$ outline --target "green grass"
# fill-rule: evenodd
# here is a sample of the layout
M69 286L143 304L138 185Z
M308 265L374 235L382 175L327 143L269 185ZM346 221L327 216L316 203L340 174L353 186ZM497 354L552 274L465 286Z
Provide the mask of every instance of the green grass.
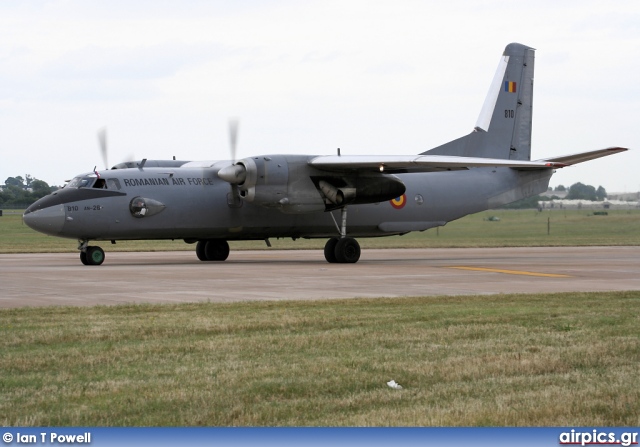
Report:
M539 212L532 210L491 210L465 217L440 228L420 233L411 233L406 235L380 238L359 238L362 248L492 247L515 246L574 246L597 245L640 245L640 210L610 210L606 216L594 215L592 210L556 210ZM22 223L20 211L10 215L6 210L0 221L0 253L45 252L76 252L76 241L43 235L32 230ZM195 246L179 241L119 241L116 245L102 244L107 251L144 251L193 250ZM295 240L271 240L274 249L322 249L326 240ZM231 242L231 250L267 248L265 242ZM489 221L492 216L500 217L500 221Z
M217 304L144 305L0 309L0 423L4 426L384 426L640 426L640 292L543 294L539 295L502 295L479 297L425 297L393 299ZM393 378L405 388L393 391L385 383Z

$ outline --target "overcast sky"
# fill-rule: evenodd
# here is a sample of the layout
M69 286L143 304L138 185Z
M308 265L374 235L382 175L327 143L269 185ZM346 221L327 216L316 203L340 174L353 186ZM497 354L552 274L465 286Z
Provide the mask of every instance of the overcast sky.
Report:
M504 47L514 41L536 48L532 160L613 146L631 147L629 152L559 170L551 180L551 186L579 182L603 186L609 191L640 191L640 1L539 0L535 2L487 0L410 1L288 0L261 1L1 0L0 5L0 184L8 177L29 174L56 186L78 174L104 167L96 134L101 127L108 127L109 165L135 158L201 160L229 159L228 118L240 118L238 157L275 153L334 154L339 146L344 154L417 154L472 131Z

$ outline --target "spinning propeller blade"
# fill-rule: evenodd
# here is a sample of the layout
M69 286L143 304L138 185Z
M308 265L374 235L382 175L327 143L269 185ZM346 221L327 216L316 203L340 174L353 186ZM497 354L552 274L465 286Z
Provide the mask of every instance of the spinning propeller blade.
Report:
M229 124L230 156L231 154L232 165L225 167L218 172L218 175L221 179L230 183L231 193L230 191L234 206L240 206L242 202L238 185L243 183L245 179L246 173L244 166L236 164L239 119L233 118L229 120Z
M100 147L102 157L105 169L109 169L108 160L107 137L106 130L106 126L98 131L98 139Z
M229 128L230 148L231 158L234 165L236 161L237 148L238 130L239 125L239 121L236 117L229 120Z

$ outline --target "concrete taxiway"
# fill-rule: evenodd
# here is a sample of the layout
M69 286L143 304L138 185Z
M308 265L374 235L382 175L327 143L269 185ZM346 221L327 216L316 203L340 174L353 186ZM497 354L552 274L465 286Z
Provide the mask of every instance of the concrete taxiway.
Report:
M168 252L136 253L108 252L103 266L82 266L77 254L0 254L0 307L69 305L82 306L139 303L224 302L258 300L298 300L364 297L383 297L587 291L640 290L640 247L562 247L552 248L406 249L364 250L358 264L327 264L321 251L232 251L226 262L200 262L193 252Z

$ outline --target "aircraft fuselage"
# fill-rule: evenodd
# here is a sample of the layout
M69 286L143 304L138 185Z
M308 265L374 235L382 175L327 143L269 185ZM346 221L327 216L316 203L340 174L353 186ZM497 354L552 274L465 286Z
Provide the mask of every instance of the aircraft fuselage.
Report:
M256 240L281 237L292 238L321 238L339 236L340 210L291 213L286 213L277 207L266 207L242 200L234 204L229 183L218 179L217 168L132 168L105 171L78 176L70 185L34 203L26 212L24 218L28 225L49 235L84 240L184 239L189 240L222 239L231 240ZM424 230L443 225L452 220L546 190L552 171L518 171L508 168L476 168L468 171L396 174L397 178L405 185L406 191L400 197L375 203L349 206L349 223L346 234L354 237L385 236ZM311 178L317 172L309 172ZM318 200L323 199L317 191Z

